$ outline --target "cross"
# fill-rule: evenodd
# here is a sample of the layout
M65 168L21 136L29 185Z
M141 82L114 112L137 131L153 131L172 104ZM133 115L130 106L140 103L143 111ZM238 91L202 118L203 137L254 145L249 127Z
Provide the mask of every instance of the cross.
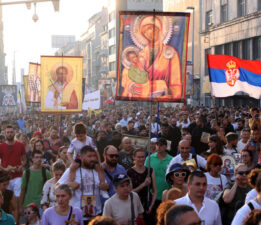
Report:
M80 223L81 222L76 222L75 219L75 214L72 214L72 220L71 221L69 220L65 221L66 224L75 225L79 225Z

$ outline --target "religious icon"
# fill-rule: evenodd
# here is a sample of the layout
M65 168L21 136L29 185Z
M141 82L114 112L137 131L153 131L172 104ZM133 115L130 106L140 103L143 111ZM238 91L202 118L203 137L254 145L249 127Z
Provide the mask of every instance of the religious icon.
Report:
M40 84L41 86L40 77L40 64L34 63L30 63L29 66L28 83L29 98L29 102L40 102Z
M1 105L4 106L14 106L16 105L17 93L16 85L1 85L0 87L0 91Z
M82 206L83 216L88 218L93 217L96 215L96 196L94 195L83 195L82 198Z
M41 78L41 112L76 112L81 111L82 101L82 89L78 87L82 87L82 57L42 57Z
M184 14L144 13L135 14L134 12L120 12L120 39L119 48L120 50L117 82L118 80L116 98L123 100L146 100L169 101L181 101L185 92L184 88L185 84L185 61L182 61L186 58L184 49L187 42L187 34L186 36L189 14ZM174 32L173 27L175 26L179 28L178 32Z

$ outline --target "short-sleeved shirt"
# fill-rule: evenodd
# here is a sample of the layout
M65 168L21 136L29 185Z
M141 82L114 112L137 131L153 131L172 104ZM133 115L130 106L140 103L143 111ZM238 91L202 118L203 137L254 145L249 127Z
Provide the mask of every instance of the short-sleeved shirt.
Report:
M94 143L92 138L88 136L86 136L86 138L85 142L82 142L77 139L78 138L73 139L68 149L68 152L72 154L74 154L74 158L80 158L78 157L82 154L80 152L81 148L87 145L93 147L96 151L97 149L95 143Z
M2 215L0 220L0 224L3 225L15 225L15 221L12 215L5 213L1 208L1 215Z
M124 201L120 199L119 200L118 194L114 194L113 196L106 201L104 207L103 216L109 216L118 221L122 219L127 219L131 220L131 202L130 195L128 196L128 200ZM133 201L135 218L137 218L140 213L141 215L144 211L144 210L140 201L138 194L134 192L132 192L133 194Z
M161 200L163 191L170 188L170 186L165 180L165 176L167 168L169 164L173 157L168 154L166 154L166 156L162 161L157 155L157 153L155 153L150 156L150 164L151 168L153 168L155 175L156 184L157 190L157 200ZM148 167L148 157L147 157L145 162L145 166Z
M16 141L13 145L10 146L4 142L0 144L0 151L1 165L5 168L9 167L7 166L19 167L21 164L21 158L26 154L24 144ZM22 176L22 172L17 172L13 173L10 173L11 179L13 179L17 177L21 177Z
M106 166L104 162L103 165L106 171L105 173L105 177L106 181L109 185L109 189L108 193L110 197L116 193L114 187L112 180L115 175L120 174L126 174L126 171L124 167L118 164L116 166L114 170L112 171L110 171ZM108 176L108 175L109 174L111 177ZM107 171L109 173L107 174Z
M57 214L54 207L52 207L47 209L46 209L43 214L41 224L44 225L62 225L66 224L65 220L66 222L68 220L70 211L69 210L68 215L64 216ZM82 210L78 208L74 207L73 207L72 211L72 215L74 215L74 218L76 222L80 222L80 225L83 225L82 212ZM72 221L72 216L71 219Z
M42 195L43 185L44 187L44 181L42 173L42 169L38 170L32 170L30 167L30 174L28 183L27 190L25 194L24 201L23 205L24 207L29 204L34 203L39 207L40 207L40 203ZM24 171L22 178L22 180L21 189L25 189L26 185L26 171ZM51 177L50 172L47 170L45 170L47 179L48 181Z
M132 159L133 154L132 153L128 154L123 150L122 149L119 153L119 161L118 159L119 164L123 166L126 170L130 169L133 165L133 157Z
M213 200L215 200L218 195L223 191L227 183L227 178L223 175L221 173L220 177L215 177L211 176L209 172L205 173L207 180L207 189L205 195L207 197Z

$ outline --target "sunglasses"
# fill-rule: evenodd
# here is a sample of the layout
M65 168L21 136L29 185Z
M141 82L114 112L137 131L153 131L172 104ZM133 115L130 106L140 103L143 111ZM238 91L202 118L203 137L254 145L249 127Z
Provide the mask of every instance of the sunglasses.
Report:
M107 154L107 156L109 156L111 158L119 158L119 155L117 154Z
M240 171L236 173L240 175L242 175L240 176L247 175L249 174L249 171Z
M176 177L185 177L187 173L185 172L175 172L172 174Z
M220 166L222 166L222 163L213 163L213 164L215 167Z
M24 215L30 215L35 213L32 211L26 211L25 210Z

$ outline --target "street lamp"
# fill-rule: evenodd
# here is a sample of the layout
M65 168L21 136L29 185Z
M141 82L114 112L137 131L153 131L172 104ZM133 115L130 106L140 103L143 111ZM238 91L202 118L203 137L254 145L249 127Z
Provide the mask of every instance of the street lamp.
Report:
M192 37L192 69L193 81L194 79L194 29L195 21L194 23L195 19L195 12L194 14L195 7L191 6L189 6L186 8L193 11L193 22ZM192 95L190 95L191 100L192 99ZM193 82L193 87L194 85L194 80ZM193 89L194 91L194 86Z

